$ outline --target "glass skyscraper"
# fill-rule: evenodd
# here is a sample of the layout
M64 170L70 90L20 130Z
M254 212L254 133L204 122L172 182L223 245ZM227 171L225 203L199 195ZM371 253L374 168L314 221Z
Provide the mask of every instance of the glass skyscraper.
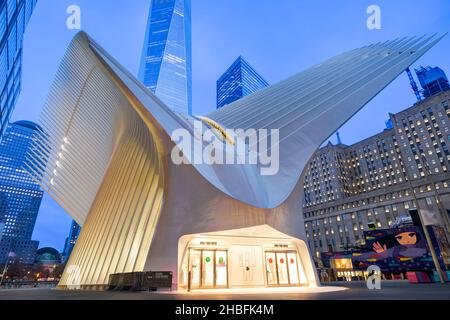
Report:
M81 231L81 227L73 220L72 222L70 231L69 236L66 240L66 241L63 252L63 262L65 263L69 259L70 255L71 254Z
M10 253L14 253L15 257L25 264L32 264L34 261L34 256L39 243L31 239L37 216L43 195L43 191L39 186L25 170L27 161L26 156L33 146L32 137L39 128L36 124L26 121L21 121L8 125L0 145L0 223L3 227L0 243L0 265L6 262Z
M21 90L22 43L24 31L33 11L37 0L0 0L0 141L5 131Z
M171 108L175 111L183 113L192 114L192 94L191 29L191 0L151 0L151 4L141 62L139 77L140 81L158 97Z
M257 91L264 88L268 87L269 83L240 55L235 61L217 81L217 109L221 108L231 103Z

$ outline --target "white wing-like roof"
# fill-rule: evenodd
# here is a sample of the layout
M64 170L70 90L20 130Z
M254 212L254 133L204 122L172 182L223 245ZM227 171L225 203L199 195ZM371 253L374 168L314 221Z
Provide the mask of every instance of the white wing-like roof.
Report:
M235 129L279 129L280 139L279 144L280 160L278 173L274 175L261 175L260 165L218 165L192 164L201 175L219 190L238 200L260 208L275 208L285 201L299 181L302 172L308 161L318 147L385 87L439 41L444 36L423 36L398 39L356 49L330 59L307 70L207 115L207 117L224 128ZM136 110L141 118L151 118L170 136L175 129L184 128L194 135L193 125L195 118L173 112L88 36L81 31L73 40L62 62L43 111L41 123L43 131L38 139L42 143L29 155L33 163L28 170L43 186L80 224L84 222L107 169L109 159L114 149L113 136L117 130L114 124L130 94L147 110ZM99 73L120 82L130 92L100 92ZM70 148L62 164L58 154L60 148ZM74 136L65 147L68 132ZM91 110L92 114L80 114L82 110ZM80 146L75 145L79 135ZM41 164L48 159L47 166ZM96 151L102 146L102 153Z
M233 103L208 115L208 117L228 128L264 128L280 130L280 172L273 176L257 176L255 183L255 190L259 185L257 205L265 207L275 207L286 199L297 183L304 168L316 149L390 83L445 36L438 37L434 35L399 39L371 45L350 51L328 60L296 75ZM233 186L234 196L238 198L243 194L238 186ZM255 176L251 173L246 174L250 178Z
M280 169L277 175L262 176L258 165L194 165L199 172L214 185L234 198L258 207L271 208L278 206L290 195L308 161L318 147L399 75L444 37L423 36L419 37L403 38L371 45L350 51L326 61L298 74L207 115L211 119L220 124L225 128L236 129L280 129ZM177 125L166 127L169 134Z

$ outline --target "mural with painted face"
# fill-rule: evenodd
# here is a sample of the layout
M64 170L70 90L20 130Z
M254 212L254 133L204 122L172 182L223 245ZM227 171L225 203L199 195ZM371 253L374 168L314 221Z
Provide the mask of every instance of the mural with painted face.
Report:
M402 245L415 245L417 242L418 241L417 234L416 232L403 232L401 233L396 235L395 238L401 246Z
M413 269L431 266L431 261L426 243L420 229L416 227L405 227L407 228L396 229L374 230L365 232L367 251L357 256L353 257L354 263L357 267L364 268L372 264L376 264L385 270L395 268Z
M323 253L322 257L325 266L330 267L329 259L350 259L354 270L365 270L372 265L376 265L386 272L411 271L425 271L434 270L432 258L421 227L406 227L402 228L397 228L365 231L366 249L359 251L339 252ZM450 246L445 235L445 231L442 228L434 226L428 226L428 230L435 247L437 253L440 258L442 268L446 270L446 266L450 265L450 260L446 257L450 256Z

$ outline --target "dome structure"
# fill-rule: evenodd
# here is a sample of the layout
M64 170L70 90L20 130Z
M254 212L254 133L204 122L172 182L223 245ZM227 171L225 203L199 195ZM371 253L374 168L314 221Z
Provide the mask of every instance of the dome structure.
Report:
M60 264L61 262L61 254L55 249L50 247L47 247L37 250L36 255L36 260L35 258L36 263L39 263L45 265L51 265Z

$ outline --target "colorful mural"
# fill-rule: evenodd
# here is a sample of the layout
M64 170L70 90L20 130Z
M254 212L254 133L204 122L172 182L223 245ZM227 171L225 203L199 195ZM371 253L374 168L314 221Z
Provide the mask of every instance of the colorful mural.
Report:
M367 252L354 253L352 258L354 269L366 269L371 265L377 265L383 270L387 271L392 269L399 270L403 269L412 270L421 270L433 268L433 261L427 245L425 237L422 231L419 227L405 227L407 228L376 230L365 231L365 236Z
M436 226L430 226L429 229L431 229L430 235L432 240L433 246L435 247L436 251L438 254L440 259L442 259L442 263L440 264L444 264L447 270L450 270L450 245L447 238L445 231L442 227Z
M331 267L330 260L335 260L351 258L353 270L365 270L372 265L376 265L380 267L382 271L387 272L416 271L429 271L434 269L433 261L422 228L418 227L405 227L401 228L364 231L366 246L365 250L346 252L330 252L322 254L322 259L326 267ZM435 226L428 226L429 233L443 269L446 270L449 264L450 248L443 229Z

